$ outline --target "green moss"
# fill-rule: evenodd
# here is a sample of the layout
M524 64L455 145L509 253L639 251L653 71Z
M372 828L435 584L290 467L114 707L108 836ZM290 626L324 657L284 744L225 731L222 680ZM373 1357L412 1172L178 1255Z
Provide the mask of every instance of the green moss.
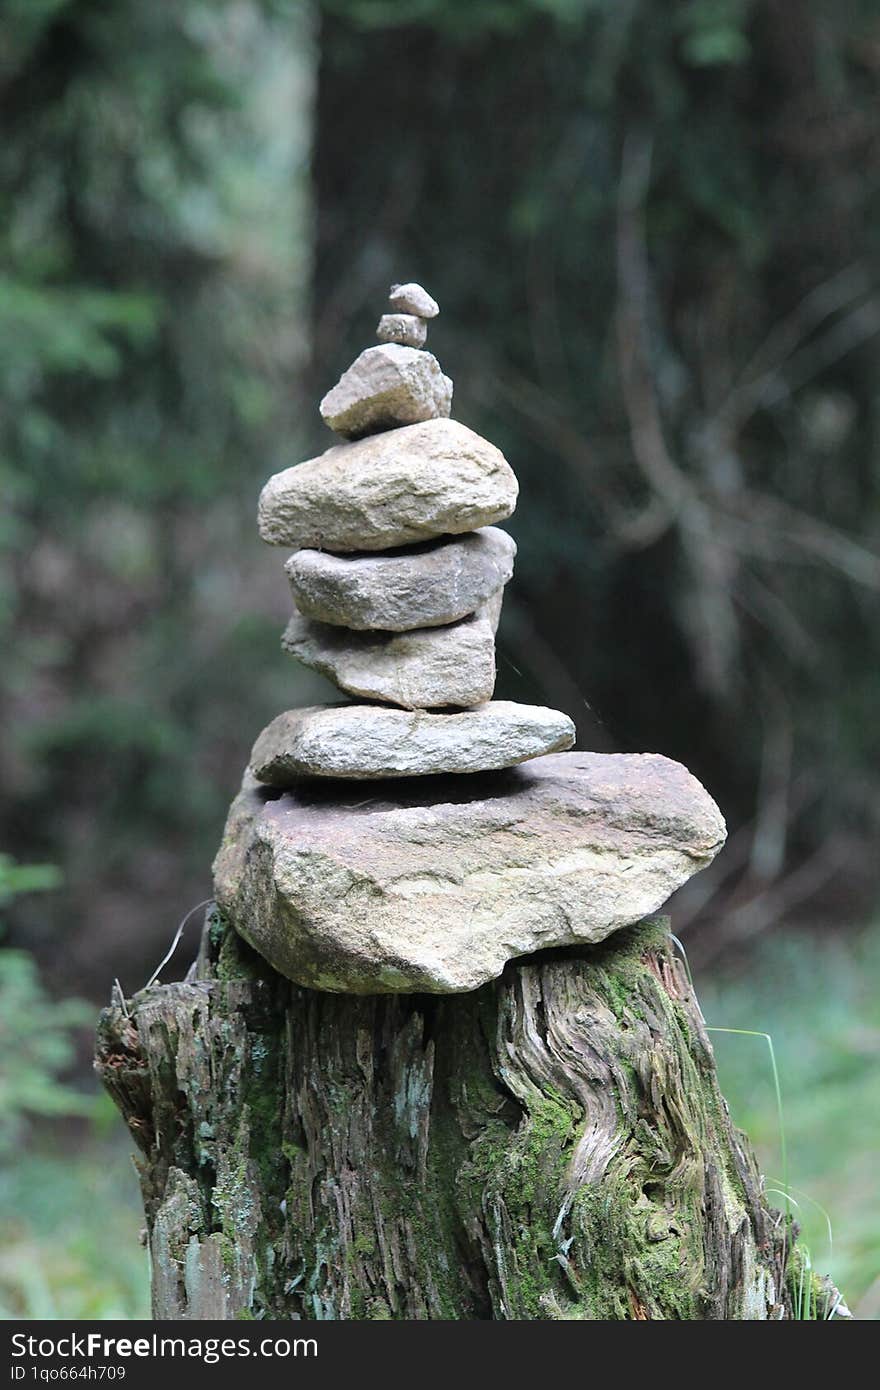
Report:
M372 1232L365 1232L355 1237L352 1247L352 1252L355 1257L371 1256L376 1251L376 1239Z
M580 956L575 981L596 1032L598 1074L569 1078L563 1060L553 1085L553 1068L519 1062L512 1077L500 1029L504 983L458 999L390 1004L298 996L297 1006L314 1014L307 1027L337 1029L334 1047L315 1050L324 1151L357 1154L364 1173L317 1175L310 1155L296 1136L285 1132L290 993L228 927L216 940L216 973L236 1009L247 1008L246 1055L241 1057L241 1016L236 1014L229 1045L236 1050L235 1140L228 1151L219 1155L210 1111L193 1140L201 1149L225 1266L232 1278L243 1239L255 1249L258 1294L253 1310L309 1318L385 1319L413 1314L403 1291L410 1282L429 1303L415 1314L441 1318L692 1319L703 1316L713 1272L703 1269L705 1153L714 1155L726 1223L739 1227L747 1208L708 1051L682 1003L668 995L658 974L655 954L669 949L665 922L634 927ZM598 1106L605 1126L617 1113L617 1131L605 1136L590 1181L577 1165ZM365 1072L383 1047L387 1062L376 1065L369 1117L349 1146ZM212 1024L224 1027L224 1005ZM333 1195L338 1181L345 1214ZM426 1039L435 1038L432 1067ZM209 1159L217 1165L212 1187Z
M214 904L208 911L206 915L206 924L209 948L215 956L219 951L228 928L224 918L218 907Z
M215 977L222 982L250 981L263 980L270 983L276 982L278 978L262 957L235 932L233 928L222 921L216 935L211 936L212 948L216 951L215 962Z
M475 1140L457 1178L464 1207L482 1208L492 1223L492 1211L505 1211L508 1234L491 1228L491 1237L509 1248L502 1296L508 1318L540 1318L546 1316L544 1300L565 1284L552 1231L558 1199L581 1117L571 1102L557 1096L536 1094L516 1131L501 1122L489 1124ZM507 1244L511 1224L515 1231L513 1247Z
M827 1319L838 1296L837 1291L828 1281L813 1270L810 1253L802 1243L795 1241L791 1250L786 1277L787 1286L795 1317L801 1320L822 1321Z
M392 1315L387 1303L383 1298L376 1298L368 1301L366 1315L369 1320L392 1320Z
M723 1154L723 1105L710 1069L696 1065L683 1007L668 996L645 957L669 946L665 922L637 926L590 954L588 985L625 1027L615 1064L621 1079L617 1103L621 1131L600 1182L572 1187L571 1163L586 1120L579 1104L546 1086L527 1098L525 1112L515 1132L505 1125L489 1126L478 1136L458 1177L467 1204L481 1200L484 1212L504 1207L505 1229L491 1232L508 1251L503 1294L506 1317L694 1319L702 1316L702 1156L708 1147ZM742 1188L730 1155L729 1165L719 1176L728 1208L737 1224L744 1213ZM657 1105L647 1092L662 1096L669 1109L665 1123L644 1123L632 1108L644 1094L647 1113L653 1116ZM652 1050L653 1027L665 1042ZM625 1054L628 1037L632 1037L632 1056Z

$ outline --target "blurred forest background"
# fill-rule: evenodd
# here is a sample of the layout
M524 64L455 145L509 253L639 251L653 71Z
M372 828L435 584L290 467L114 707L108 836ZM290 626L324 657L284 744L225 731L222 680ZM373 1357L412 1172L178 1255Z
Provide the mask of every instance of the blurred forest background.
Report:
M861 1316L880 1317L880 1213L873 1181L880 1096L880 624L880 3L876 0L108 0L3 0L0 4L0 488L0 786L0 1311L6 1316L146 1317L149 1302L136 1187L123 1128L89 1083L90 1028L116 977L130 994L149 979L185 913L210 894L210 863L254 735L281 708L326 697L329 688L279 653L288 600L278 563L256 538L256 496L267 475L328 445L315 403L372 335L391 280L420 279L442 304L430 345L456 383L455 415L503 447L522 484L511 528L520 552L500 631L498 696L557 705L576 719L581 748L660 751L684 762L709 786L730 822L729 847L672 905L710 1024L772 1033L782 1077L790 1178L818 1268L829 1269ZM718 1057L731 1106L778 1184L780 1133L765 1042L717 1034ZM194 917L178 954L185 969L198 933ZM813 1201L831 1211L834 1254Z

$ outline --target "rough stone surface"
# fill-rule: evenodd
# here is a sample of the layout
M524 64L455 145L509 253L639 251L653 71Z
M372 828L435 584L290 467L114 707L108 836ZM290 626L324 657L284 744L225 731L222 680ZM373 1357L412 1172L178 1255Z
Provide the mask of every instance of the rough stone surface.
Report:
M320 404L320 412L326 424L337 433L353 438L450 415L453 384L443 373L435 357L430 353L394 343L367 348L343 374L336 386L327 393Z
M499 975L508 960L537 950L599 940L655 911L678 887L713 858L726 838L723 818L707 792L683 767L660 756L577 753L542 758L493 777L390 783L365 802L355 788L310 784L275 799L249 777L233 806L215 868L216 899L233 924L281 974L312 988L359 993L427 991L446 994L470 990Z
M259 506L259 534L271 544L336 551L383 550L448 534L461 534L505 519L515 508L518 487L513 473L499 449L456 420L436 419L330 448L322 455L273 475L262 490Z
M295 611L282 638L282 647L308 666L326 676L347 693L367 699L381 700L411 710L447 707L469 707L491 699L495 682L495 623L486 607L475 615L448 626L419 629L401 633L357 632L314 621Z
M368 704L306 707L281 713L259 736L251 753L250 768L258 781L284 789L301 777L325 777L369 780L437 774L482 772L504 768L541 755L570 748L576 735L573 723L565 714L548 708L503 701L493 701L460 713L409 712Z
M424 319L412 314L385 314L380 319L375 333L380 342L396 343L414 348L423 347L427 337L427 326Z
M442 539L380 555L340 556L312 549L300 550L290 557L285 567L298 608L312 619L357 630L402 631L451 623L470 614L505 585L512 576L516 544L507 533L491 526L461 537Z
M389 296L389 302L393 312L415 315L423 319L431 319L437 316L440 311L437 303L422 286L414 282L392 286Z

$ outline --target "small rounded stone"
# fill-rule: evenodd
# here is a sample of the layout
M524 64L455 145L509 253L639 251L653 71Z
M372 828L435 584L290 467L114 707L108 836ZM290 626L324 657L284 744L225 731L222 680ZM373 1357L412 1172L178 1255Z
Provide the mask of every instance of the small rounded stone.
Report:
M448 417L451 409L452 383L443 373L433 354L394 343L384 343L365 349L320 402L320 413L325 423L335 432L352 439L439 417Z
M414 348L422 348L427 338L427 327L424 320L413 314L385 314L380 319L376 331L376 335L380 342L390 342Z
M414 315L424 319L431 319L437 316L440 311L437 303L422 286L414 282L391 286L389 301L393 312Z

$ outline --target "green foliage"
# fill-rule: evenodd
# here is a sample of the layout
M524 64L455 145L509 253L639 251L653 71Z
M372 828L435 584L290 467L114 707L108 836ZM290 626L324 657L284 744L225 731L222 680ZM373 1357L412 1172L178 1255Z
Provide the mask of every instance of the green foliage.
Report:
M27 893L49 891L58 888L61 882L61 877L57 868L53 865L44 864L36 865L25 865L16 863L10 856L0 853L0 908L4 907L18 895Z
M783 1099L791 1207L816 1270L829 1273L858 1317L880 1318L880 1222L875 1193L876 1116L880 1111L880 928L875 926L857 938L812 938L793 933L777 935L744 960L739 973L696 983L707 1022L728 1028L765 1029L773 1036ZM721 1085L735 1121L756 1144L774 1204L783 1208L780 1137L773 1076L769 1064L761 1063L756 1040L712 1033ZM833 1239L830 1243L825 1212L830 1218Z
M188 0L171 6L67 0L16 0L0 13L0 96L5 114L0 166L0 607L0 716L4 729L2 840L19 859L52 857L65 872L64 922L50 902L43 917L24 902L13 913L14 939L43 945L60 930L94 962L113 954L95 989L123 967L118 931L105 948L96 943L128 895L127 935L150 958L198 873L197 895L248 745L262 722L288 701L291 668L277 653L285 586L277 577L278 617L260 620L260 644L252 638L254 595L268 569L252 521L258 487L278 458L296 447L291 425L294 374L305 341L298 319L305 265L303 181L309 68L306 6L296 0ZM172 847L166 837L181 826L187 834Z
M94 1011L86 1004L73 998L55 1002L43 988L35 961L26 950L1 949L0 958L0 1163L9 1157L22 1138L27 1121L35 1117L91 1114L93 1101L59 1079L75 1060L73 1030L94 1020ZM58 888L60 880L56 868L48 865L18 865L8 856L0 854L0 907L5 907L18 895Z
M344 17L348 22L368 30L399 28L425 24L438 30L446 41L453 44L466 43L487 34L509 35L518 33L536 18L546 18L564 24L576 24L591 12L602 8L603 0L479 0L479 4L471 0L322 0L320 7L327 13Z
M27 1118L90 1113L93 1107L92 1099L58 1080L59 1075L70 1068L76 1055L70 1030L93 1021L94 1011L89 1005L74 999L54 1002L43 989L35 962L26 951L0 950L0 1055L3 1059L0 1071L0 1161L9 1156L21 1138Z
M685 61L695 67L720 66L745 62L750 57L751 51L747 30L753 0L691 0L681 7L676 20L682 33L681 53Z
M131 1143L116 1118L111 1136L103 1132L105 1120L113 1122L115 1112L107 1096L88 1096L101 1118L79 1134L44 1130L31 1140L27 1162L0 1168L0 1215L4 1236L0 1253L0 1319L144 1319L149 1317L149 1261L138 1239L143 1220L137 1181L130 1160Z
M76 1032L94 1025L94 1009L78 999L54 1000L44 987L34 958L23 949L0 949L0 1225L4 1231L0 1255L0 1318L132 1317L146 1315L148 1283L147 1263L137 1244L137 1195L121 1134L108 1141L108 1125L115 1113L107 1097L76 1088L64 1079L77 1061ZM0 854L0 909L19 896L59 889L61 878L55 866L17 864L10 856ZM84 1153L77 1152L70 1125L77 1119L89 1119Z
M509 36L518 34L536 21L547 20L562 26L580 26L589 21L612 25L621 24L620 12L634 11L639 7L630 0L611 3L607 0L478 0L367 0L322 0L321 9L365 30L386 30L429 25L443 36L444 41L453 44L468 43L486 35ZM716 66L744 61L751 51L745 29L754 0L691 0L676 7L672 22L682 34L681 49L684 60L696 66Z

